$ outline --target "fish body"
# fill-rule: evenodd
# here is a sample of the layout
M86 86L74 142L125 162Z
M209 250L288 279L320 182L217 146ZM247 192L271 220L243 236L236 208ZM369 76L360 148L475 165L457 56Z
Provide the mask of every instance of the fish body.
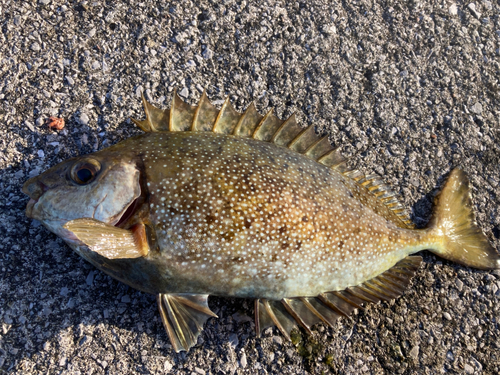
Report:
M263 142L212 133L190 132L150 133L119 145L139 155L146 181L151 225L157 237L157 253L150 252L151 265L162 277L147 284L131 286L153 293L190 293L251 298L281 299L287 297L314 296L326 291L342 290L370 279L391 267L417 248L429 247L422 239L423 233L398 227L358 201L351 191L362 189L351 180L339 173L288 149Z
M162 112L145 102L147 119L137 124L148 132L95 153L64 162L25 184L24 191L32 197L27 209L28 216L39 219L47 228L63 238L75 251L104 272L137 289L157 295L162 319L176 350L186 350L194 344L204 321L212 315L205 298L211 295L255 298L257 333L266 326L275 325L286 335L291 327L298 324L307 330L318 321L329 323L364 303L393 298L401 293L420 261L418 257L406 257L423 249L430 249L443 257L481 268L495 268L499 266L498 255L474 223L465 175L459 170L453 171L444 189L430 227L414 230L391 190L374 177L347 170L338 152L309 129L303 130L294 123L260 115L252 107L239 117L225 105L217 115L203 97L196 111L175 99L170 112Z

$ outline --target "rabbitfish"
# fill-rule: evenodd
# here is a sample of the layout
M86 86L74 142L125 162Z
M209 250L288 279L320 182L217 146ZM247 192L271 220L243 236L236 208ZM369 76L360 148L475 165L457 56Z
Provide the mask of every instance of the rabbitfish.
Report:
M319 322L331 325L341 316L346 316L361 305L395 298L401 295L421 261L421 257L411 255L426 248L444 258L481 269L499 268L499 256L474 221L467 177L460 169L453 169L437 201L434 215L426 229L415 229L395 195L378 177L347 169L343 158L327 139L316 135L313 127L299 128L293 116L283 122L270 112L262 117L252 103L242 115L235 111L227 99L220 111L212 106L204 93L197 108L184 103L175 93L171 109L162 111L143 100L147 119L135 122L145 133L95 153L67 160L25 183L23 191L31 197L27 207L27 215L42 222L48 229L62 238L80 255L105 273L141 291L156 294L163 323L176 351L187 350L194 345L205 321L215 315L208 307L208 295L255 298L255 320L257 335L266 327L275 326L288 338L291 329L298 326L309 332L312 325Z

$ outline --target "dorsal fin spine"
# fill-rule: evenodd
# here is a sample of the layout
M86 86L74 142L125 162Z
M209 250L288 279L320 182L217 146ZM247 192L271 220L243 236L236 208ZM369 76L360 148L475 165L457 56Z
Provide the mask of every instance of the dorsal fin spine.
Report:
M146 121L147 121L149 125L150 131L153 131L154 127L151 121L151 120L148 108L148 103L145 97L144 92L141 92L141 97L143 105L144 110L146 115Z
M325 154L317 160L319 163L324 164L324 161L328 160L329 158L333 160L333 164L327 164L332 168L336 168L341 165L346 163L346 159L341 155L339 151L339 147L338 147L331 150Z
M171 103L170 113L169 126L169 131L173 131L173 118L174 114L175 102L177 95L177 88L174 88L173 95Z
M270 142L272 143L276 143L276 140L283 129L287 126L290 121L294 121L292 119L293 116L294 118L294 114L292 114L289 118L284 121L276 131L272 137Z
M201 104L204 99L206 96L205 90L204 90L196 108L195 112L191 126L191 131L194 131L199 115L200 109L201 111L202 106Z
M304 152L304 154L306 154L312 150L313 148L317 147L317 145L326 137L320 137L317 141L310 145Z
M301 130L285 147L292 148L294 144L295 144L299 141L300 137L310 129L312 129L309 127L308 127L301 129Z
M256 135L268 117L272 114L273 110L273 108L271 108L264 116L254 130L253 135L252 133L252 138L255 138Z
M253 101L246 109L243 113L238 122L234 128L231 134L233 135L237 135L242 124L245 119L246 115L251 111L251 106L253 105Z
M214 123L212 128L212 132L216 133L217 131L217 126L225 108L229 103L230 106L229 97L230 96L227 96L223 103L221 108Z

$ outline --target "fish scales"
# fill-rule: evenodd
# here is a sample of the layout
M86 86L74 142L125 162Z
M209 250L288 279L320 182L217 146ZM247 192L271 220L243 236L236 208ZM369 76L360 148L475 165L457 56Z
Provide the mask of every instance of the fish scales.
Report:
M249 139L240 139L212 133L154 133L128 146L133 150L145 150L142 156L146 170L150 200L151 217L158 236L162 256L169 261L169 266L177 282L168 284L169 292L209 293L225 296L278 299L297 296L314 296L326 291L341 290L369 279L389 268L406 255L403 251L411 241L418 241L420 235L400 228L376 214L354 197L351 190L360 188L347 180L344 176L288 149Z
M415 229L393 192L375 176L348 170L340 153L311 129L300 129L293 116L283 122L270 112L262 117L252 104L243 114L237 113L227 99L219 112L203 94L198 107L187 105L175 93L171 109L163 111L143 100L147 119L135 122L145 133L92 154L67 160L25 183L23 190L30 198L26 212L60 237L81 256L109 275L139 290L156 294L161 319L175 351L187 350L194 346L206 320L216 316L209 308L208 295L255 298L255 325L257 336L265 327L276 326L287 339L292 328L300 327L310 334L312 325L321 322L333 327L336 320L367 304L395 298L403 293L422 258L413 254L425 248L444 258L481 269L500 268L500 257L475 222L467 177L460 169L454 169L436 200L434 213L426 229Z

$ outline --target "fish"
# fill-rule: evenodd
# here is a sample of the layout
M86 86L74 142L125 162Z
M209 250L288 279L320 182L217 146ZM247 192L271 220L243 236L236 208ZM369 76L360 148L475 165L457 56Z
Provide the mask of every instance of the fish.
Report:
M145 132L94 153L69 159L26 181L22 191L30 196L25 215L41 222L47 229L63 239L76 253L108 275L138 290L156 295L161 319L175 352L187 351L195 345L206 321L217 316L208 305L208 295L254 299L256 336L269 327L275 327L289 340L291 330L298 328L310 333L313 325L320 323L333 327L336 320L370 304L394 299L403 294L422 261L419 251L426 249L439 256L466 266L486 270L500 268L500 256L475 221L467 175L458 168L453 169L435 201L433 214L426 228L416 228L395 193L379 176L349 169L346 160L327 138L316 134L314 126L300 127L294 115L283 121L271 111L262 116L253 103L242 113L236 112L227 97L219 111L204 92L197 106L188 105L175 92L170 109L161 110L142 98L146 119L132 121Z

